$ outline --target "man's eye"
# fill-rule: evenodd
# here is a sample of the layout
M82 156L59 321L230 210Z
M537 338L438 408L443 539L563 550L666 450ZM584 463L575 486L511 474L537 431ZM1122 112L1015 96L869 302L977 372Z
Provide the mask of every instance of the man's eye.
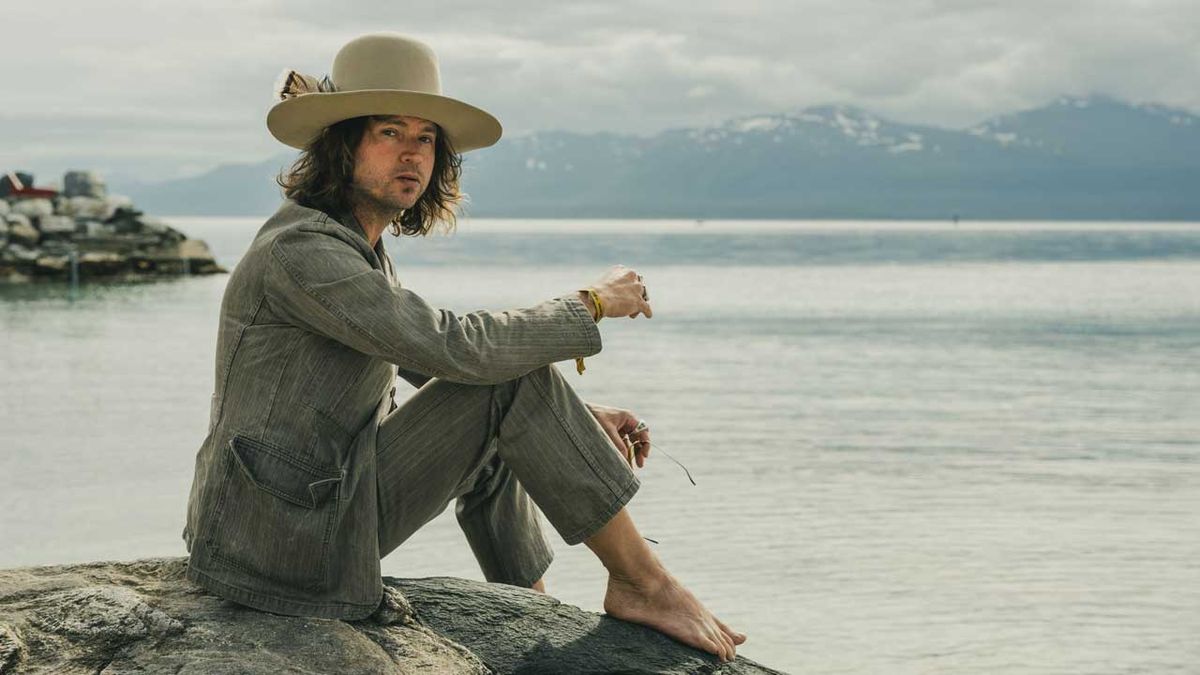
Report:
M396 134L396 130L391 128L388 128L381 131L385 135L394 135Z
M421 139L424 142L429 143L433 143L435 139L431 136L422 136Z

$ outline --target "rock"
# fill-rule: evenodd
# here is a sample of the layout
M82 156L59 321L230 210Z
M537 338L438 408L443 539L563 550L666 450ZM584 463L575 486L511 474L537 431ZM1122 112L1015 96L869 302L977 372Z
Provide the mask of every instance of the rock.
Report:
M40 239L40 233L31 223L28 217L21 214L12 214L6 217L9 225L9 242L22 244L29 247L35 247Z
M13 628L7 625L0 624L0 674L14 672L24 655L25 647L20 637Z
M87 252L79 255L78 262L80 274L85 277L94 276L107 276L116 274L128 269L129 263L126 257L116 253L104 252Z
M101 585L65 590L44 596L41 603L28 616L26 633L38 635L38 649L52 649L62 655L76 650L86 651L87 657L81 661L88 664L111 662L117 653L127 646L145 640L156 642L183 631L183 624L147 604L141 595L132 589L117 586Z
M177 232L161 219L154 217L142 216L141 219L143 230L161 236L165 235L170 232Z
M142 212L129 206L119 206L114 209L112 214L104 223L112 225L117 233L139 233L143 231Z
M384 578L386 583L398 586L411 603L422 623L447 637L466 646L496 673L612 673L676 675L695 673L780 673L740 656L730 664L720 664L715 657L683 645L655 631L603 615L591 613L530 590L451 578L407 579Z
M681 645L649 629L590 613L525 589L448 578L418 579L385 578L385 594L374 614L358 622L283 616L250 609L214 596L185 578L186 557L0 570L0 675L41 672L122 674L133 673L231 674L236 673L473 673L776 673L743 658L724 666L709 656Z
M115 228L102 222L91 220L85 220L83 224L84 232L85 236L89 238L108 238L115 234Z
M168 243L147 251L142 256L131 256L132 269L163 274L200 274L223 273L227 271L217 264L208 246L202 240L185 239L172 243Z
M32 176L7 172L0 175L0 284L36 281L65 281L73 278L70 259L78 259L80 280L130 281L156 277L226 273L203 242L190 240L181 232L135 208L128 197L108 194L103 179L92 171L70 171L65 176L66 189L56 196L51 189L26 190L31 184ZM22 252L33 249L31 258Z
M36 262L40 254L37 251L17 243L12 243L3 250L4 259L27 263L31 266Z
M44 672L133 673L232 673L263 674L280 672L353 674L442 672L482 674L489 672L470 652L418 624L404 624L403 604L395 599L380 617L353 623L333 620L283 616L250 609L211 595L185 578L186 558L0 570L0 668L0 674Z
M36 259L34 270L35 274L50 276L56 276L65 274L69 272L70 261L67 256L59 255L43 255Z
M0 284L8 284L15 285L29 283L33 278L26 271L6 262L0 261Z
M47 215L38 217L38 229L45 235L68 235L73 234L76 230L76 226L75 219L69 216L57 215Z
M90 218L105 220L112 215L114 208L104 199L87 196L73 196L63 200L60 209L60 214L81 218Z
M23 215L29 218L34 218L53 215L54 213L53 203L49 199L39 198L27 198L23 199L19 199L11 204L11 213Z
M110 195L105 198L106 207L110 215L118 209L133 209L133 202L128 196L120 195Z

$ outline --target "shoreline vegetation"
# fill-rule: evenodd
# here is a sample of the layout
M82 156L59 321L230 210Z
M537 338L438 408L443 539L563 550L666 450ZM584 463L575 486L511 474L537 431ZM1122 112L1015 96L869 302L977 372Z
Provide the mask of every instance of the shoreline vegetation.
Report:
M108 194L105 181L92 171L69 171L64 174L62 187L34 187L34 177L27 173L10 171L0 176L0 285L48 282L114 281L121 282L168 277L225 273L204 241L190 238L161 220L144 214L126 197Z

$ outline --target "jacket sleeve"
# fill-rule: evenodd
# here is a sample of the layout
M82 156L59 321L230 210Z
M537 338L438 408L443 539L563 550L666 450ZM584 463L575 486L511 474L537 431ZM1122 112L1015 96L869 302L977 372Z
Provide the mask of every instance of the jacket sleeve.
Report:
M340 233L321 225L308 224L283 230L273 243L264 275L264 288L273 311L282 319L418 374L468 384L493 384L513 379L544 365L571 358L596 354L601 350L600 333L588 309L575 294L564 295L524 309L499 312L479 311L459 315L447 310L433 308L413 292L390 284L383 271L373 268L361 249L344 237L358 237L353 233Z

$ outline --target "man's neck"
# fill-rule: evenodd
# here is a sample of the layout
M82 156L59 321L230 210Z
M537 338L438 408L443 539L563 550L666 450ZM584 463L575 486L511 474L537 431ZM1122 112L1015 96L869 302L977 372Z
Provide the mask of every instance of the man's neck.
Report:
M392 221L394 214L381 212L366 205L360 204L352 207L352 212L365 234L370 245L374 247L384 231Z

